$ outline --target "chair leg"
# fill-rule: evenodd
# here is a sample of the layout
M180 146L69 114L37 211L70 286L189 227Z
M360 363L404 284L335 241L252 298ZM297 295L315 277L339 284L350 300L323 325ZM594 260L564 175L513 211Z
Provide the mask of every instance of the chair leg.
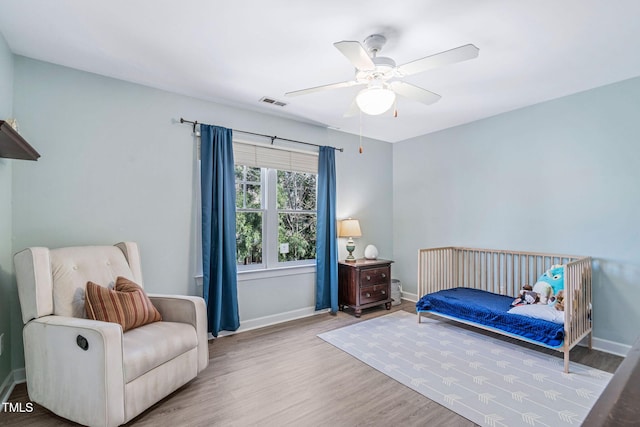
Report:
M564 373L569 373L569 363L570 359L569 354L570 356L570 351L567 349L565 349L564 352Z

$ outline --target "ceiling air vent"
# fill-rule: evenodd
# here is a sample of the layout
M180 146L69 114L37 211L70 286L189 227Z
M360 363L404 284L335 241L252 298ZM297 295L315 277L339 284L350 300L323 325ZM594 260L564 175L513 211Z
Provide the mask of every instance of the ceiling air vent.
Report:
M282 107L287 105L287 103L273 99L274 98L264 97L260 99L260 102L262 102L273 105L277 106Z

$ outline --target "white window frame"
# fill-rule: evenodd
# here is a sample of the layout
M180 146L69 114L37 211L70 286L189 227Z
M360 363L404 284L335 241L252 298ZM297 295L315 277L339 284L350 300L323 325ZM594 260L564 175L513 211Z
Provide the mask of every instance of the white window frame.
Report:
M278 258L279 253L278 232L278 217L281 212L289 212L289 210L278 210L277 205L277 170L291 170L302 173L312 173L316 175L316 201L317 199L317 171L298 171L293 169L262 166L258 163L245 165L251 167L261 167L261 192L263 219L262 232L262 263L246 265L237 264L237 269L239 276L245 273L268 272L281 272L292 269L304 268L315 272L316 258L305 260L279 262ZM316 154L305 151L285 150L258 144L248 143L234 139L234 143L254 145L260 149L280 150L294 155L317 156ZM310 211L290 211L293 212L306 213ZM242 161L236 161L236 165L242 165ZM245 212L257 211L248 208ZM317 221L317 209L314 213ZM268 273L267 277L272 275Z
M279 269L291 267L304 266L315 266L316 262L316 258L304 260L288 261L279 261L279 244L278 239L279 225L279 214L288 212L299 213L312 213L317 215L317 211L313 212L308 211L284 210L278 209L277 204L277 175L278 169L268 168L261 168L261 189L262 209L241 209L245 212L263 212L262 231L262 263L245 265L241 264L237 264L238 272ZM317 192L317 178L316 180L316 194Z
M267 175L267 169L261 168L260 178L261 178L260 184L261 194L260 198L261 200L261 208L244 208L238 209L236 206L236 215L238 211L245 212L257 212L262 213L262 240L261 244L262 256L262 263L258 264L250 264L248 265L238 264L236 256L237 271L249 271L266 269L268 264L265 260L266 249L265 244L266 237L265 234L268 208L267 210L267 191L265 191L267 184L266 173Z

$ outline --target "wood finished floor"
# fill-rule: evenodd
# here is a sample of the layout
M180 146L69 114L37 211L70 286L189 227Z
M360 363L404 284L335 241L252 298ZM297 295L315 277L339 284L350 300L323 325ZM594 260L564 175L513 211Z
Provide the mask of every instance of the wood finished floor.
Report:
M210 364L198 377L149 409L126 425L133 426L371 426L475 426L475 424L410 389L318 338L317 334L389 313L383 307L366 310L359 320L347 312L340 312L336 315L323 314L213 340L209 342ZM59 426L74 425L35 404L33 413L0 413L0 425L19 426ZM571 351L571 360L613 373L623 358L598 351L578 347ZM19 384L12 392L9 402L29 402L25 384ZM526 344L507 338L499 338L562 357L562 353ZM404 302L390 311L404 310L415 313L415 303ZM497 337L499 336L473 328L476 332Z

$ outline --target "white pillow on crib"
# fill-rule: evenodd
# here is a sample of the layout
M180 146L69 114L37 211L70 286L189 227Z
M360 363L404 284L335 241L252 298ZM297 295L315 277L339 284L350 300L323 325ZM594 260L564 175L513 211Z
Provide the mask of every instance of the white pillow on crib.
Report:
M560 324L564 324L564 311L556 310L553 305L543 304L530 304L526 305L516 306L507 311L508 313L521 315L523 316L545 320Z

